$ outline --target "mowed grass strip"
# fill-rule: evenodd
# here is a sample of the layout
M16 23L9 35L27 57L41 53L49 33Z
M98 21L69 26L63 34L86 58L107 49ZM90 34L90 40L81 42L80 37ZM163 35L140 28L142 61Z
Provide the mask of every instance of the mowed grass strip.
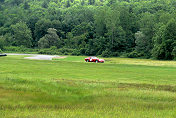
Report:
M176 67L166 66L138 65L129 63L122 63L118 64L110 61L104 64L88 63L84 62L84 57L69 57L62 59L50 61L32 60L23 59L24 56L9 56L0 58L0 113L0 117L73 117L118 117L125 118L123 117L138 118L154 117L161 118L172 118L176 117ZM123 62L123 57L121 61Z

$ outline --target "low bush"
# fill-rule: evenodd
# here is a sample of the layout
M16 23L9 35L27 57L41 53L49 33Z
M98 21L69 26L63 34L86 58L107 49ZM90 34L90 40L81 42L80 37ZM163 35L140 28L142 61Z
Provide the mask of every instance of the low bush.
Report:
M37 53L41 54L45 54L54 55L58 55L63 54L58 52L60 51L56 50L53 50L49 48L45 48L47 49L42 49Z
M61 48L58 50L61 54L68 55L72 55L72 54L74 50L74 49L65 48Z
M134 51L127 54L128 59L129 58L135 58L143 56L142 55L136 51Z
M3 52L0 48L0 53L4 53Z
M16 46L9 46L7 47L8 46L4 47L4 49L2 50L9 52L24 52L22 53L29 52L38 52L38 49L35 49L27 48L23 46L18 47Z
M111 57L112 56L112 52L108 50L106 50L102 52L101 56L104 57Z
M74 49L63 48L59 49L58 49L54 46L53 46L50 48L40 49L38 53L40 54L44 54L57 55L72 55L76 52L73 53Z
M72 53L72 55L76 55L77 56L81 55L80 51L76 49L74 49Z
M172 54L175 61L176 59L176 46L175 46L172 52Z

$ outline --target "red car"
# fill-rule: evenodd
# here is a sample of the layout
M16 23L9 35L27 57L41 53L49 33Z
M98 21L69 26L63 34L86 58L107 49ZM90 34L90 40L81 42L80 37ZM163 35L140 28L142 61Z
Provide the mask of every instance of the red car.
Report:
M106 61L104 59L100 59L96 57L89 57L84 59L86 60L84 61L89 62L94 62L99 63L97 62L103 63Z

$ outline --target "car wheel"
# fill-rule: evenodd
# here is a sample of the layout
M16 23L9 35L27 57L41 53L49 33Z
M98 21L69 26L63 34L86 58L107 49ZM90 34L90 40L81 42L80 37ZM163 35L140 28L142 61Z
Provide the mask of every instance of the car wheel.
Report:
M89 62L89 60L86 60L86 62Z
M97 60L94 62L98 63L98 60Z

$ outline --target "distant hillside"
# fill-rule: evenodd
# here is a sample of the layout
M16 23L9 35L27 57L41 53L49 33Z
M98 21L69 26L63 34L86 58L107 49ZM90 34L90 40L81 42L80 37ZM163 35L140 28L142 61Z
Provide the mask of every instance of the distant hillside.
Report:
M176 58L176 0L0 0L0 49L5 50L15 50L17 47L39 49L42 53L55 52L51 49L64 54L83 55L88 55L115 56L138 57L146 58L167 59L171 60Z

